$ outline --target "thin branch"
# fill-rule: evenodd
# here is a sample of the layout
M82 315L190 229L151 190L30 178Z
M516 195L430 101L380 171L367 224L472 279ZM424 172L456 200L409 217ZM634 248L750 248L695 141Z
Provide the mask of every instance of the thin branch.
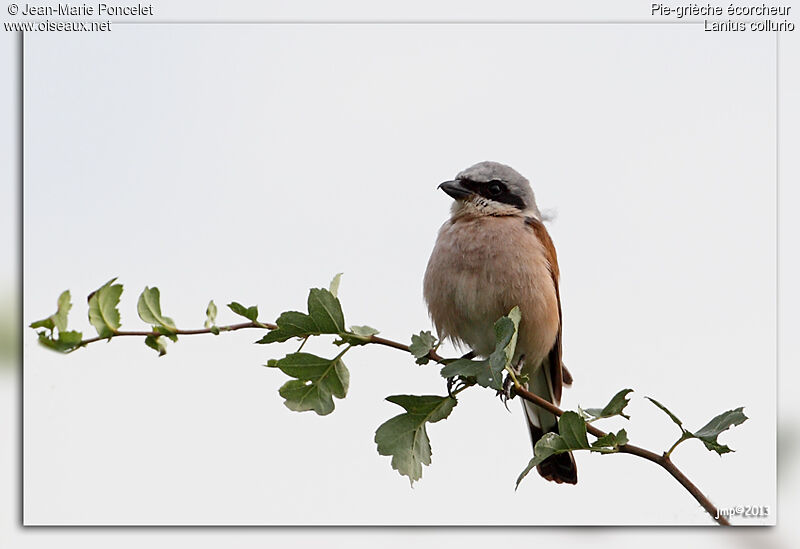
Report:
M629 444L619 446L619 452L634 455L655 463L663 468L681 484L720 525L729 526L729 522L724 516L718 515L717 509L703 493L687 478L669 458L669 453L660 455L648 450ZM563 414L562 410L548 401L529 391L515 383L514 393L559 417ZM247 322L233 325L215 327L220 332L226 332L254 328L273 330L278 327L274 324L255 322ZM411 353L408 345L373 335L369 339L369 343L385 346ZM118 331L112 337L124 336L153 337L166 335L155 331ZM214 333L211 328L190 330L175 330L175 335L196 335ZM586 426L587 432L599 438L608 434L587 422ZM438 363L447 361L432 349L426 357ZM75 349L80 348L92 343L110 338L95 337L82 341ZM469 385L460 389L466 389Z
M723 516L718 514L718 510L711 502L677 467L666 454L660 455L648 450L629 444L619 446L619 453L626 453L640 457L657 464L663 468L679 482L698 502L709 514L715 520L721 525L726 526L730 525L729 521ZM514 391L522 398L535 404L558 416L562 415L563 411L553 404L533 393L521 387L514 387ZM605 432L592 425L587 424L587 431L598 438L605 436Z
M74 349L83 347L89 344L121 336L152 337L164 336L164 333L155 331L117 331L110 337L96 337L83 340ZM256 328L274 330L277 326L269 323L251 322L215 327L219 332L226 332L252 328ZM178 329L171 333L178 335L196 335L213 333L214 328L186 330Z

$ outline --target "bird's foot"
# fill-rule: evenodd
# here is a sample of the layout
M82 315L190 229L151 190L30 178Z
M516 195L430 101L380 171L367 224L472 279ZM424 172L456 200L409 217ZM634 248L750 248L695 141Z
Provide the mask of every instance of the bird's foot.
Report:
M513 391L514 383L514 377L517 377L521 375L522 368L525 356L521 355L515 365L511 366L512 371L514 372L514 376L507 374L503 382L503 388L497 392L497 394L508 411L510 412L507 404L508 400L512 399L514 395Z
M449 397L455 397L455 394L465 387L473 385L475 381L470 381L469 379L462 376L455 376L447 378L447 389Z

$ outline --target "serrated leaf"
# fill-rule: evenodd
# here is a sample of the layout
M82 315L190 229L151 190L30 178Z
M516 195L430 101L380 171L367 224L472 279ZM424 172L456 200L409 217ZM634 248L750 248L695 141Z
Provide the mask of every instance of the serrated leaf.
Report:
M554 432L548 432L543 435L536 443L534 447L534 457L530 459L528 464L518 477L516 484L516 489L529 472L547 458L558 453L563 453L569 450L561 437Z
M335 299L338 297L338 291L340 284L341 278L343 273L337 273L332 280L329 286L329 291Z
M67 329L68 314L72 307L70 291L66 290L59 296L58 301L57 312L52 316L55 327L61 332L66 331Z
M91 293L88 298L89 308L89 321L96 329L100 338L111 338L121 325L120 318L120 314L117 308L123 288L122 284L113 284L116 280L116 276L97 290Z
M589 408L582 410L585 412L593 419L598 419L611 417L619 415L627 419L631 417L623 413L623 411L630 401L630 400L625 397L634 390L630 389L623 389L614 395L607 405L602 408Z
M237 302L232 302L227 305L233 312L250 320L253 322L257 322L258 310L257 306L246 307Z
M82 339L82 333L75 331L59 331L58 338L53 338L43 331L37 333L39 343L46 347L59 352L68 352L80 346Z
M345 398L349 387L349 372L340 358L328 359L311 354L302 352L289 354L282 359L269 361L266 366L278 368L291 377L298 378L284 384L278 392L285 400L285 406L294 411L304 411L313 410L320 415L327 415L334 410L333 396L340 398Z
M161 327L171 332L176 330L174 322L171 318L162 315L160 303L160 290L156 287L151 288L145 287L139 298L137 305L137 311L141 320L155 327Z
M546 433L534 444L534 456L519 476L516 483L517 487L529 472L547 458L553 455L564 453L574 450L591 449L586 434L586 424L579 414L571 411L563 412L558 422L559 434L551 432Z
M216 317L218 312L217 307L214 301L210 300L206 310L206 320L204 324L205 328L209 329L215 326ZM218 334L218 329L216 333Z
M53 316L40 320L34 322L29 325L29 327L34 329L39 328L44 328L52 332L55 326Z
M147 346L157 351L160 358L166 354L166 346L164 342L160 336L146 336L145 341L144 341Z
M649 400L660 409L668 415L673 422L681 428L681 431L685 431L682 425L682 421L661 403L650 397L644 397Z
M364 326L351 326L350 329L351 332L359 336L368 338L372 336L381 333L376 329L366 325Z
M458 402L450 396L434 396L394 395L385 399L404 408L406 412L390 419L377 428L375 439L379 455L392 456L391 466L402 475L407 476L412 483L422 477L422 465L430 465L432 453L429 439L426 428L426 423L433 423L447 418Z
M321 332L311 316L295 311L288 311L282 313L276 321L278 328L270 331L256 343L265 344L276 342L283 342L294 337L307 337L313 335L319 335Z
M717 438L721 433L733 426L739 425L748 419L743 412L743 406L736 409L727 411L715 417L697 431L693 433L694 437L700 439L709 451L716 451L719 455L733 451L729 447L718 443Z
M618 451L619 447L628 443L627 432L623 429L616 433L608 433L594 441L589 449L596 452L603 453L613 453Z
M307 303L309 314L312 319L321 333L334 334L345 332L345 323L343 314L339 300L329 291L325 289L313 288L310 291Z
M57 303L57 311L51 316L41 320L33 322L29 326L34 329L39 328L44 328L52 332L56 327L60 333L67 330L67 326L68 314L72 307L70 291L66 290L60 294Z
M506 366L510 364L515 350L517 329L520 317L519 311L516 306L507 316L502 317L495 322L494 327L496 342L495 349L486 360L459 359L444 366L440 372L443 377L448 378L460 375L466 377L474 378L479 385L492 388L498 390L502 389L502 373Z
M448 378L457 376L461 376L475 379L478 384L484 387L489 387L499 390L502 388L502 375L503 367L497 367L497 362L494 363L488 359L484 360L480 360L458 359L446 365L440 372L443 377Z
M590 446L587 438L586 423L576 412L570 411L565 411L558 420L558 426L559 434L564 441L567 447L571 449L588 449Z
M422 331L418 334L411 335L411 344L409 347L410 352L417 359L416 364L427 364L430 360L426 357L434 347L437 340L430 331Z
M340 345L345 343L352 346L356 346L368 344L371 340L371 337L379 333L379 331L368 326L350 326L350 332L340 333L340 339L335 340L333 344Z
M700 439L709 451L715 451L720 455L734 451L727 446L719 443L717 440L718 435L733 426L741 424L748 419L744 414L742 407L722 413L715 417L694 433L689 431L683 427L682 422L663 405L650 397L646 397L669 416L680 428L682 433L680 439L676 442L668 453L672 451L677 445L686 440L693 438Z

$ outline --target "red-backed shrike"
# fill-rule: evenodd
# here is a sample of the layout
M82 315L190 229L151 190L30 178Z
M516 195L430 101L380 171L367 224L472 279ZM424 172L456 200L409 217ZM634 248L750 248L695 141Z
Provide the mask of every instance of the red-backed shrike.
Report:
M442 183L439 187L454 199L450 217L440 229L424 278L424 295L430 315L440 337L468 347L478 356L488 356L495 348L494 322L518 305L521 313L514 363L522 362L522 372L528 376L528 390L559 406L563 385L572 383L561 362L561 310L559 292L559 271L555 248L542 220L529 181L507 165L487 161L471 166L457 175L455 180ZM577 478L576 465L571 452L546 458L537 468L542 477L560 483L576 484ZM527 401L522 401L533 444L547 431L557 431L557 417Z

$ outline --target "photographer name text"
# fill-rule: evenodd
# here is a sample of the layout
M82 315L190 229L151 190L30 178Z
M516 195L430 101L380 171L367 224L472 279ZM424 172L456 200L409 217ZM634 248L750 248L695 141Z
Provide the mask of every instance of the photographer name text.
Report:
M152 4L118 5L112 5L104 3L92 4L75 4L62 3L55 5L45 5L25 4L19 11L19 15L26 16L150 16L154 15Z

